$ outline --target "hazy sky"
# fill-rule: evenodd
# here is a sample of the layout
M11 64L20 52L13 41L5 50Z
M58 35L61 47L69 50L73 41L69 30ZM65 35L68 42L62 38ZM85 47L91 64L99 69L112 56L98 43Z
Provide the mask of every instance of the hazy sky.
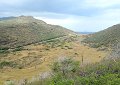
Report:
M51 24L57 24L68 28L75 31L98 31L106 28L115 24L116 24L120 23L120 0L0 0L0 17L12 16L29 15L33 16L36 18L41 19Z

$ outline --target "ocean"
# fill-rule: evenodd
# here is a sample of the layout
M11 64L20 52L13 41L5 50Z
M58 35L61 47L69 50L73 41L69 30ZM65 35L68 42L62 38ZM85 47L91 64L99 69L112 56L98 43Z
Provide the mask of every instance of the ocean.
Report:
M96 32L79 32L77 33L84 34L92 34Z

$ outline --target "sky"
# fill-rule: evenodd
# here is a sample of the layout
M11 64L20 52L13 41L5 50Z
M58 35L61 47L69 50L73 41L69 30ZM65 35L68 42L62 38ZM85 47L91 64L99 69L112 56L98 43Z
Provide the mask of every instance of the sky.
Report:
M77 32L94 32L102 30L107 28L113 25L118 24L120 23L120 0L0 0L0 17L19 16L23 15L28 16L32 16L36 18L44 21L48 23L49 24L61 25L62 26Z

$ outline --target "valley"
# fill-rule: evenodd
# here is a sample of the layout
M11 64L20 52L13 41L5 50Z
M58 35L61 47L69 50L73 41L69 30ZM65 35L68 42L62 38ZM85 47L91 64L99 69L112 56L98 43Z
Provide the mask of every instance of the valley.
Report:
M35 77L40 75L41 74L45 72L49 72L50 70L50 66L53 62L61 57L70 57L76 60L81 62L81 64L83 64L95 63L100 61L108 54L104 51L97 51L97 49L95 48L91 48L82 44L81 45L81 40L85 39L84 38L82 35L78 35L76 36L70 36L58 38L48 41L41 43L37 43L26 46L24 46L22 50L18 51L11 52L7 54L7 56L0 57L1 63L2 61L15 62L15 64L18 64L14 67L15 66L11 67L7 66L3 67L4 68L0 70L0 76L1 74L0 81L1 79L0 84L2 85L3 83L3 82L11 80L11 81L15 81L19 82L21 80L26 79L31 80ZM82 62L82 56L83 58L83 63Z
M120 53L120 29L120 25L118 24L101 31L90 34L79 34L66 28L56 25L47 24L47 23L41 20L35 19L34 17L30 16L21 16L17 17L11 17L0 19L0 85L119 85L120 61L119 63L120 57L119 59Z

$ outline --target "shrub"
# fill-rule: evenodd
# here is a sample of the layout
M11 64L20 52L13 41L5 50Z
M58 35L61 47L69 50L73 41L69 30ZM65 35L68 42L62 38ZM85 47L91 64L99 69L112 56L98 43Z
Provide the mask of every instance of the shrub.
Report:
M4 54L9 52L8 49L10 48L0 48L0 54Z
M65 59L58 61L54 62L53 66L52 67L53 72L62 74L64 76L70 76L71 75L72 77L72 73L75 73L79 68L79 62L72 60L74 59L69 58L65 58Z
M18 64L16 64L12 62L7 61L3 61L1 62L0 63L0 67L1 69L6 66L9 67L14 67Z
M17 47L13 50L13 52L18 51L19 51L23 50L23 47L19 46Z
M73 60L70 58L67 58L60 60L53 63L52 68L53 74L51 78L49 80L48 78L43 81L40 81L29 85L120 85L120 60L119 58L114 61L110 59L102 61L98 63L92 64L90 66L90 64L83 67L79 67L79 63L78 62ZM46 82L47 80L47 84ZM44 83L41 83L42 82Z
M14 82L15 81L9 81L11 80L7 81L6 80L5 85L15 85Z

